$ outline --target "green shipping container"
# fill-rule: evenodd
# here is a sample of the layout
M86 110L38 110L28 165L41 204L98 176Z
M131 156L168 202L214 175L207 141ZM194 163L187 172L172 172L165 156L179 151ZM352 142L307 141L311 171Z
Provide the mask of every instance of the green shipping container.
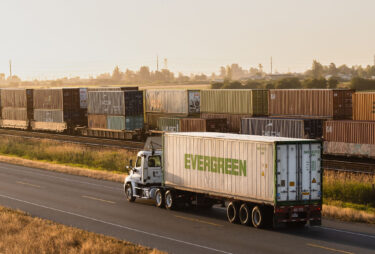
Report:
M157 126L158 124L157 129L161 131L166 131L179 132L180 130L180 118L172 118L166 117L162 117L158 119Z
M143 115L139 115L137 116L126 116L125 119L125 129L128 130L143 129L144 125L144 119Z
M123 116L112 116L108 115L107 118L107 128L111 130L125 130L125 117Z
M210 90L201 90L201 113L210 113L233 114L246 114L254 116L263 116L268 115L268 90L235 89L231 90L221 89L214 89Z

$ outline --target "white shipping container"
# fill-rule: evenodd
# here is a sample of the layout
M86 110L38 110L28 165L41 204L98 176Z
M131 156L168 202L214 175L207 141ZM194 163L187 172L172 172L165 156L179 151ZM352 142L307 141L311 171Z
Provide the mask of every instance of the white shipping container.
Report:
M315 140L231 134L215 133L165 133L164 138L164 184L179 189L245 200L261 202L272 204L280 202L304 202L321 200L321 143Z
M87 109L87 96L88 98L87 92L88 92L87 88L81 88L79 89L80 95L80 108L85 109Z

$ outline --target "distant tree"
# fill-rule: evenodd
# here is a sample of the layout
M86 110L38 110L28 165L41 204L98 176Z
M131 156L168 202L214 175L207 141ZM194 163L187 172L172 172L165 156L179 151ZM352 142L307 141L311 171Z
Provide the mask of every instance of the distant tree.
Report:
M314 60L313 59L312 70L311 68L312 73L312 77L318 79L316 78L321 78L324 74L324 69L322 65L318 61Z
M5 74L4 73L0 73L0 81L4 81L5 79Z
M330 77L328 80L328 88L333 89L337 88L338 82L339 84L338 78L334 77Z
M224 79L225 77L226 79L226 68L223 66L221 66L220 69L220 77Z
M225 85L221 82L215 82L211 84L211 89L220 89Z
M126 70L124 74L124 79L125 81L130 83L135 82L136 78L136 73L135 75L134 71L127 69Z
M281 89L291 89L302 88L301 83L299 79L295 77L290 77L292 78L286 78L278 80L277 85L276 83L276 88Z
M258 89L262 88L262 83L261 83L257 81L252 80L248 80L245 85L244 87L248 89Z
M268 82L265 86L265 89L274 89L275 87L275 83Z
M231 80L232 78L232 70L230 66L228 64L226 67L226 79L227 79Z
M115 81L120 81L122 78L122 74L118 66L116 66L113 71L112 74L112 80Z
M328 68L328 74L333 76L337 76L338 72L338 70L335 64L334 63L330 63L329 67Z
M351 83L351 87L352 89L361 90L375 90L375 80L365 79L357 77L356 77L352 79Z
M312 88L322 89L327 88L327 80L325 78L321 78L317 79L316 78L312 79L307 79L303 81L303 87L311 89Z
M139 74L138 72L139 80L142 82L149 82L151 78L151 76L150 72L149 67L145 66L141 66L143 67L140 67Z
M232 82L228 83L230 84L226 83L228 84L224 84L223 88L226 89L242 89L244 88L242 84L238 81L234 81Z
M351 69L344 64L344 65L339 66L338 68L338 72L341 74L347 75L351 75Z

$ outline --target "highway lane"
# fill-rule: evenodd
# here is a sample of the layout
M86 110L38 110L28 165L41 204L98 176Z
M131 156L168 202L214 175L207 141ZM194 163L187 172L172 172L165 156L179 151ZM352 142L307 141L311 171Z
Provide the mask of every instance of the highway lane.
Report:
M121 184L87 178L3 163L0 163L0 205L25 211L32 215L52 220L56 222L115 237L173 253L313 253L375 253L375 227L370 225L323 220L323 227L307 227L300 229L261 230L239 225L233 225L227 222L224 209L217 207L208 211L169 211L157 208L150 201L138 201L131 203L125 201Z

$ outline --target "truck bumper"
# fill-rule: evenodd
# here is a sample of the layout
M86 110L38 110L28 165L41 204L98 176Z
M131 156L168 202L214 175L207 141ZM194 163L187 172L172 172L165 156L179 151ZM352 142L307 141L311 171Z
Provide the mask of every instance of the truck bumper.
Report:
M278 224L290 222L310 222L310 225L321 225L321 215L322 205L297 205L295 206L276 206L274 209L274 224Z

